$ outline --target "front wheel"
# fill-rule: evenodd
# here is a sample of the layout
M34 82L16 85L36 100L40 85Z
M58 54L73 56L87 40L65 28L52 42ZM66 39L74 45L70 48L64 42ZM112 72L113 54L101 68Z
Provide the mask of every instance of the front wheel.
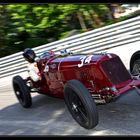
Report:
M30 92L30 90L28 86L27 87L26 82L22 79L23 78L19 76L15 76L14 78L13 76L13 88L16 96L20 103L24 108L28 108L31 107L32 103Z
M73 117L77 122L78 123L83 127L87 129L91 129L95 127L98 123L98 112L96 106L96 105L89 92L87 89L80 81L76 80L71 80L67 82L64 88L64 94L65 102L70 112Z

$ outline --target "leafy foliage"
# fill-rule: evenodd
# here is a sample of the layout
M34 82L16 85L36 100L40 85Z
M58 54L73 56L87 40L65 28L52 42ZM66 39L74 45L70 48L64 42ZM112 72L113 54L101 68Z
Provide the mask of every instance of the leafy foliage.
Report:
M1 50L0 57L1 57L14 53L21 51L25 48L30 47L35 47L57 40L61 39L65 37L73 30L77 30L77 32L83 32L103 26L115 22L112 18L111 21L108 17L110 13L109 14L109 9L107 5L105 4L89 4L91 5L85 4L87 5L79 4L36 4L9 4L7 5L0 5L0 35L1 33L0 40L0 52Z

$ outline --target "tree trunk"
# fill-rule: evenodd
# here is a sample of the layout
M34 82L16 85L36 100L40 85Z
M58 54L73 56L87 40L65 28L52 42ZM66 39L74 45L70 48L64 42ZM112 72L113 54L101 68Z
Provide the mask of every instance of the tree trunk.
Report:
M82 29L86 31L87 29L86 24L85 24L83 16L81 12L77 12L77 16Z
M121 11L120 5L122 4L107 4L107 8L108 7L113 19L116 19L117 17L117 13L118 15L119 11Z
M93 10L90 10L89 12L91 16L92 21L93 19L94 25L95 27L99 27L103 25L104 24L98 16Z

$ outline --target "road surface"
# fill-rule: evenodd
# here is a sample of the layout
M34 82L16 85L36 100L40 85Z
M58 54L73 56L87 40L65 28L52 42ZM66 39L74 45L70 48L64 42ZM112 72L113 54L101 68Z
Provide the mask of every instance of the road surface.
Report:
M35 93L32 94L33 106L29 109L25 109L21 107L16 98L13 91L10 78L5 78L0 80L0 135L37 135L54 136L58 135L62 136L67 135L71 135L69 136L75 135L82 136L80 135L89 136L102 136L131 135L140 135L140 96L136 92L132 91L126 94L120 98L115 102L110 103L105 105L99 105L97 106L99 114L99 124L94 128L90 130L87 130L78 125L74 120L67 109L63 100L55 98L49 97Z

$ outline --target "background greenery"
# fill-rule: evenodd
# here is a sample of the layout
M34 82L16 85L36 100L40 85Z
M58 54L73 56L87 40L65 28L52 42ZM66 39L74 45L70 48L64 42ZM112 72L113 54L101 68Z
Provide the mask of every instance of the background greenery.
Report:
M71 31L75 31L76 33L80 33L95 29L104 26L126 19L128 17L124 17L119 19L114 19L113 12L109 4L92 4L88 5L78 4L36 4L9 4L7 5L0 5L0 57L2 57L21 51L25 48L30 47L34 47L65 38L66 37L70 36Z

